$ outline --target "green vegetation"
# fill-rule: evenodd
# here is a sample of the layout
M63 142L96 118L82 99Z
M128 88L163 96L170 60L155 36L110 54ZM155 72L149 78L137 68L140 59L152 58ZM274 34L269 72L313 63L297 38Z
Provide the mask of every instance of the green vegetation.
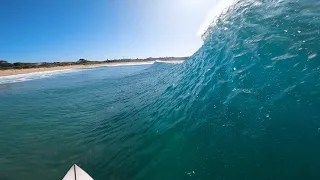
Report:
M158 60L165 61L184 60L185 60L189 57L165 57L155 58L149 57L151 58L143 59L117 59L113 60L97 61L91 61L84 59L79 59L78 61L74 62L50 62L32 63L28 63L20 62L10 63L4 60L0 60L0 70L13 69L18 69L37 68L45 68L61 66L80 65L88 65L103 64L107 63L124 62L136 62L153 61Z

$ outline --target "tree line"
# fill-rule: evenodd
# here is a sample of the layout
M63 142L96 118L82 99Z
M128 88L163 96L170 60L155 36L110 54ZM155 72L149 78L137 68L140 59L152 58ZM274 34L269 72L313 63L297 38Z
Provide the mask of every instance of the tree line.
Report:
M106 63L123 62L134 62L151 61L160 60L164 61L177 60L185 60L189 57L165 57L155 58L149 57L151 58L143 59L138 59L140 58L134 59L119 59L100 61L91 61L84 59L79 59L78 61L74 62L50 62L30 63L22 62L8 63L10 62L4 60L0 60L0 70L13 69L18 69L37 68L45 68L61 66L80 65L89 65Z

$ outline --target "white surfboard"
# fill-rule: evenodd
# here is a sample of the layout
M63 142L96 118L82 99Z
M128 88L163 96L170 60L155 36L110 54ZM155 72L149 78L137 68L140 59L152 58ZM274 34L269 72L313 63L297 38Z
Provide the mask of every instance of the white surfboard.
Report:
M62 180L92 180L94 179L78 166L76 164L71 167L71 168L67 173Z

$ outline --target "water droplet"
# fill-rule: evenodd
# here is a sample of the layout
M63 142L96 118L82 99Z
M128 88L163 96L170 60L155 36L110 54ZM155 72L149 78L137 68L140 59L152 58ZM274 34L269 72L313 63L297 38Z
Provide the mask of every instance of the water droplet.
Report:
M318 55L316 54L312 54L308 56L308 60L310 60L316 57Z
M186 172L187 175L192 176L194 173L195 175L195 171L191 171L193 172Z

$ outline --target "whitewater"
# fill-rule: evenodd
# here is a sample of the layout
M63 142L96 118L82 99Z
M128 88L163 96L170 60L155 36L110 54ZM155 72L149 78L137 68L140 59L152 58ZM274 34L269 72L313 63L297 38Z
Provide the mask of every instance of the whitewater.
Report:
M243 0L229 4L221 14L210 20L214 20L202 36L204 42L201 48L182 64L172 64L157 62L147 65L112 67L102 67L57 75L26 81L0 84L0 179L61 179L72 164L76 163L95 179L199 179L203 180L216 179L226 180L237 179L320 179L320 111L320 2L315 0Z

